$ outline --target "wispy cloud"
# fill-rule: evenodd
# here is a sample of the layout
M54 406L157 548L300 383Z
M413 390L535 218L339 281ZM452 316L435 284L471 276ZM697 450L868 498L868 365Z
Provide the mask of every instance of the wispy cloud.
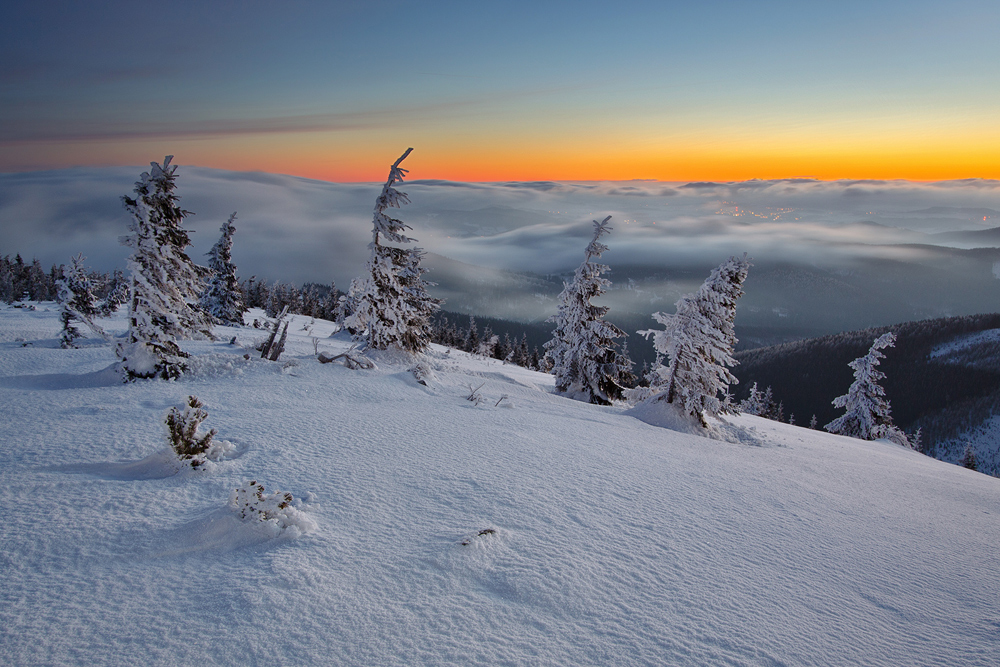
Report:
M455 103L420 107L340 113L307 114L253 118L189 119L175 121L137 120L121 123L110 123L103 121L71 121L64 124L55 124L48 121L37 123L29 120L9 123L0 129L0 144L44 142L149 140L154 139L176 139L319 132L338 132L389 127L412 115L439 113L469 105L471 103Z
M568 87L548 87L507 90L420 104L381 106L374 104L361 110L264 116L191 117L190 112L173 110L171 105L165 105L171 112L151 111L140 114L131 112L122 117L117 109L107 109L105 117L95 118L73 113L57 114L63 116L39 118L18 113L12 109L0 114L0 145L43 143L215 138L278 134L329 132L347 132L393 128L418 122L425 125L497 108L516 100L544 97L562 91ZM106 82L128 78L159 76L159 68L151 67L108 71L92 75ZM519 184L511 187L544 187L544 184Z

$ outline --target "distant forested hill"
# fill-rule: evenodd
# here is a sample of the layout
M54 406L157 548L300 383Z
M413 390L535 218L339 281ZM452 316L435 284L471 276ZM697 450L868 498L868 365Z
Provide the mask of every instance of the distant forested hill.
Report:
M740 364L733 370L741 383L733 388L736 399L746 398L754 381L761 389L771 386L776 400L782 401L786 417L794 414L797 424L806 425L815 414L820 428L843 412L833 407L832 399L845 393L854 378L848 363L865 354L873 341L888 330L897 335L896 347L885 350L886 356L880 368L887 374L882 384L891 403L894 422L909 433L921 427L924 452L949 460L953 457L951 440L1000 411L1000 313L968 316L925 320L844 333L741 352L735 355Z

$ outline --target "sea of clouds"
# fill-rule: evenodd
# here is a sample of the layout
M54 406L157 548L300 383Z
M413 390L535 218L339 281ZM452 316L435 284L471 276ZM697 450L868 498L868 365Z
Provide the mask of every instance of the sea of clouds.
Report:
M579 264L594 221L612 215L613 232L605 240L610 247L603 259L623 276L633 267L667 272L690 270L696 278L732 254L747 252L759 267L785 263L840 275L880 265L939 266L950 262L949 272L973 272L961 281L989 283L993 277L978 259L972 263L956 249L1000 246L988 230L1000 227L1000 181L976 179L935 183L896 181L821 181L802 179L724 183L666 183L657 181L469 183L415 179L401 186L412 202L397 212L430 255L431 267L449 257L451 274L464 265L469 282L506 271L563 276ZM178 190L182 206L195 214L187 219L194 245L189 252L197 262L218 238L218 229L232 211L238 212L234 256L243 278L255 275L271 281L335 283L342 289L363 270L371 237L371 215L381 183L332 183L282 175L179 166ZM39 259L46 268L82 252L91 266L104 271L123 266L127 251L117 242L129 223L119 197L130 192L142 168L115 167L0 174L0 253Z

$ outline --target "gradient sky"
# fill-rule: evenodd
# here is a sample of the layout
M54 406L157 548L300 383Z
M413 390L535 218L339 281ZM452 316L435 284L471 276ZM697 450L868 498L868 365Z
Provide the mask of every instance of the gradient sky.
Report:
M1000 178L1000 2L990 1L690 2L348 2L14 2L0 6L0 171L13 172L79 166L143 165L173 153L178 164L291 174L332 181L381 181L389 164L410 145L411 177L470 181L654 179L680 181L799 177L936 180L973 177Z

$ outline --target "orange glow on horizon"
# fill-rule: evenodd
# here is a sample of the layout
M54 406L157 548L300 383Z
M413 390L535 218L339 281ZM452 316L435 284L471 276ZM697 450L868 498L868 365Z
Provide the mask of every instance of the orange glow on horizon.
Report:
M899 156L894 159L878 159L865 155L828 156L822 159L744 155L730 156L677 155L663 159L649 158L632 160L615 156L595 157L585 161L575 156L498 156L482 166L470 160L444 155L421 156L418 146L403 166L409 169L409 180L434 179L466 182L581 181L610 181L651 180L671 182L771 180L786 178L812 178L825 181L846 179L901 180L928 182L973 178L1000 179L1000 165L993 155L959 159L954 155ZM332 164L328 161L291 160L269 161L251 167L240 161L207 165L226 169L266 171L332 182L376 182L382 180L394 157L385 158L385 165L373 164L369 154L351 164Z
M975 140L966 136L911 143L901 137L866 142L856 137L852 142L797 143L784 136L780 142L693 138L647 145L622 136L587 142L564 137L548 142L533 142L531 137L508 142L481 138L466 143L456 140L445 146L435 137L406 137L398 135L336 142L327 136L305 135L274 137L236 142L229 140L176 140L97 145L86 143L24 146L24 169L8 169L12 171L88 166L143 165L173 153L176 164L240 171L258 171L335 182L376 182L384 180L389 166L409 146L415 147L403 166L409 170L409 180L434 179L473 182L531 181L624 181L638 179L673 182L765 180L808 177L820 180L858 179L938 181L972 178L1000 179L1000 134Z
M637 140L621 137L589 142L567 137L546 142L524 138L506 143L502 140L452 141L443 146L437 137L380 137L377 142L334 146L322 141L270 147L262 153L220 151L213 155L190 155L192 163L234 170L256 170L334 182L376 182L384 179L390 164L410 145L415 148L404 164L411 179L434 179L473 182L535 181L622 181L640 179L676 182L765 180L802 177L824 180L855 179L938 181L972 178L1000 179L1000 132L994 137L945 137L935 141L913 142L902 136L879 140L868 137L854 137L850 143L829 138L824 142L798 143L786 137L772 145L764 141L716 140L661 141L656 145L638 145Z

